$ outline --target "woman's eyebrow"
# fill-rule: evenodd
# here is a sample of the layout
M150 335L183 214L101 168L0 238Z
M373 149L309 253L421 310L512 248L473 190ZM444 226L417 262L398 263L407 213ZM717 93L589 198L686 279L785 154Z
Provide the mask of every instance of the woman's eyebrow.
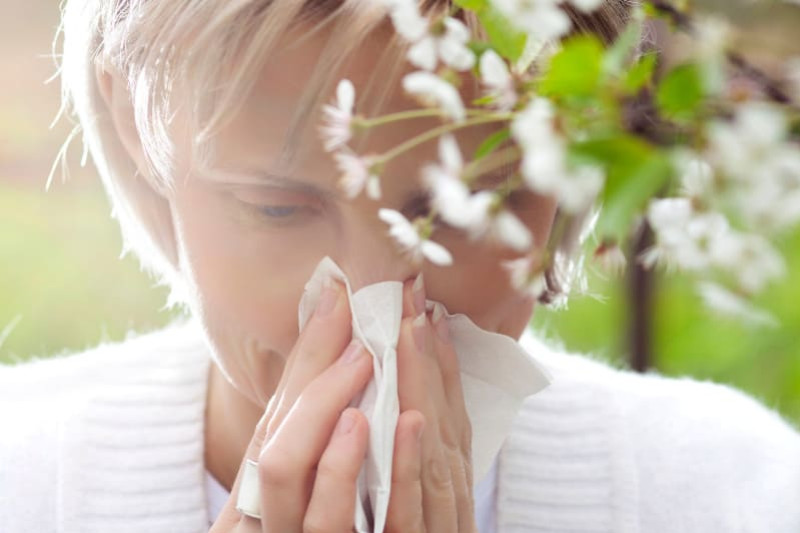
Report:
M327 196L334 196L338 193L317 183L258 169L238 169L216 168L198 172L198 177L203 180L226 185L262 186L271 187L277 187L294 191Z

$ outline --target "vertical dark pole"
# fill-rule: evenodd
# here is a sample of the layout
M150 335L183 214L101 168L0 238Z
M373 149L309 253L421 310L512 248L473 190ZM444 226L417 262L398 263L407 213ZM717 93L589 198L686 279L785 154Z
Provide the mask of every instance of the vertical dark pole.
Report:
M654 307L653 297L655 280L653 271L642 267L636 259L653 243L653 234L649 225L644 222L632 240L628 274L629 326L629 334L630 364L633 371L644 372L653 364L653 346L652 331Z

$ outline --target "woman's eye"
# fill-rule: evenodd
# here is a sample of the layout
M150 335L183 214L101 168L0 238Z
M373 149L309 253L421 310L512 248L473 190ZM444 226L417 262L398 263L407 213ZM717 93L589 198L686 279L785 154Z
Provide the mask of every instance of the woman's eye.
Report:
M266 216L279 219L289 217L295 214L300 210L299 206L288 205L286 206L257 206L258 211Z
M322 210L322 203L320 199L308 194L276 189L267 190L263 189L241 189L232 193L232 197L236 200L239 209L241 209L255 220L266 224L279 225L299 224L312 218Z

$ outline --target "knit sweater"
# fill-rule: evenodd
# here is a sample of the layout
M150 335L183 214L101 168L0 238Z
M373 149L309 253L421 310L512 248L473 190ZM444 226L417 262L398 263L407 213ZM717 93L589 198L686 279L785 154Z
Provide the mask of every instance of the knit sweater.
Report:
M641 533L712 532L800 533L800 434L781 417L743 393L719 384L630 373L592 359L548 349L527 333L520 342L552 373L553 384L526 401L498 457L497 532ZM199 327L192 322L67 356L0 368L0 530L4 533L195 533L207 530L203 436L206 389L210 358Z

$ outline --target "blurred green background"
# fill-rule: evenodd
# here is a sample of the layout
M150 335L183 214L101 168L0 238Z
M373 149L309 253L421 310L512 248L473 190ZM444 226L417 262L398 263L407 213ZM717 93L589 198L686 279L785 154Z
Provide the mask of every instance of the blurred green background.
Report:
M49 45L58 23L57 0L0 0L0 68L3 78L0 88L0 363L84 349L104 340L123 339L128 331L148 331L167 323L175 314L162 310L167 291L153 288L132 257L120 259L121 243L116 223L110 218L110 209L93 168L79 167L80 141L75 142L67 157L70 178L62 183L60 171L48 193L44 189L50 167L71 126L64 121L48 129L59 107L58 81L44 85L55 69ZM800 422L800 235L789 236L781 244L789 262L789 276L765 294L760 303L777 317L781 324L773 328L752 328L711 315L699 304L686 279L656 279L656 308L652 350L654 367L665 374L714 380L742 388L796 422ZM628 338L624 280L608 280L592 274L590 288L598 297L575 298L566 311L537 310L533 326L545 337L559 342L572 351L590 352L603 359L625 365ZM797 8L781 7L780 14L737 10L735 14L749 25L741 40L753 55L768 57L766 51L780 49L781 54L800 54L792 29L800 26ZM729 10L736 4L719 4Z

